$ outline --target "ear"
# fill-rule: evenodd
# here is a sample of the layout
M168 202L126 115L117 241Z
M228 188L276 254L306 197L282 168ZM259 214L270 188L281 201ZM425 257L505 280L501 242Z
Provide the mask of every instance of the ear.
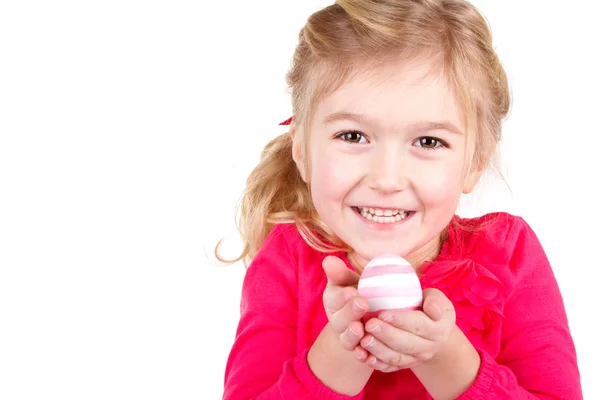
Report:
M465 194L471 193L485 171L486 168L479 163L474 162L471 166L465 178L463 186L462 193Z
M290 133L292 140L292 157L295 163L304 182L307 182L306 173L306 158L304 152L304 148L303 143L296 129L296 124L292 121L290 128Z
M464 183L462 192L463 194L467 194L471 192L474 188L475 187L484 171L482 170L474 170L470 172L469 173L466 178Z

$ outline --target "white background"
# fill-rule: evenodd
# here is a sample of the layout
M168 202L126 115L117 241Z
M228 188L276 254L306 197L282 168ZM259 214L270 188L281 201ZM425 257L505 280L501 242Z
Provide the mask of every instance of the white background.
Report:
M229 250L238 249L232 212L245 180L266 141L284 131L277 124L290 116L291 108L284 81L299 30L308 16L331 1L116 1L0 2L0 399L218 399L222 396L223 370L236 328L243 266L215 267L205 255L223 234L231 238ZM507 69L515 101L502 144L503 170L511 189L492 174L460 209L462 216L502 209L523 216L537 232L551 260L564 297L577 349L586 399L600 399L597 362L600 352L595 328L598 312L598 176L600 156L598 26L594 1L475 1L490 21L498 51Z

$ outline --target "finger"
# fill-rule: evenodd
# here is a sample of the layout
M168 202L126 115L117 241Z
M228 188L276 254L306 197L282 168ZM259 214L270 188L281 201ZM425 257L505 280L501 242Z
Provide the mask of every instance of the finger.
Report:
M343 348L347 350L352 351L359 345L361 339L364 335L364 327L362 323L358 321L351 321L348 326L348 327L340 336L340 341Z
M441 327L436 325L436 322L432 320L429 316L422 311L418 310L385 310L379 314L378 318L372 322L375 324L379 321L383 321L392 326L398 329L409 332L415 335L428 339L433 340L436 336Z
M364 345L367 350L381 360L387 362L392 355L398 353L414 356L419 359L423 358L422 354L426 354L430 353L435 343L406 331L400 330L390 325L383 322L376 322L375 319L368 322L366 328L368 333L361 341L361 345ZM369 339L370 335L374 339Z
M377 340L373 342L381 343L394 352L417 356L424 353L428 353L434 346L434 342L407 331L399 329L376 318L373 318L366 323L365 330ZM383 360L379 355L372 352L372 349L365 347L378 358Z
M441 321L445 317L454 317L454 307L452 303L440 290L432 288L423 290L423 295L424 299L423 304L423 311L434 321Z
M357 359L361 362L366 362L368 358L369 354L366 350L359 345L355 347L354 352L355 355Z
M369 366L375 370L377 370L386 373L394 372L405 368L393 366L382 362L375 357L371 355L370 355L366 362ZM408 368L410 367L405 367Z
M328 256L323 260L322 265L328 280L328 284L339 286L354 286L357 284L360 277L357 273L351 270L340 258L332 256Z
M404 367L398 367L389 365L384 363L380 361L375 358L375 361L368 365L375 370L376 370L380 371L384 373L388 373L395 372L400 370L412 368L417 365L419 364L417 363L410 364ZM368 361L371 362L371 360Z
M350 300L340 309L332 314L329 320L330 324L335 332L340 333L340 334L346 330L352 321L359 321L366 313L368 309L368 302L363 298L359 297L355 297Z
M332 286L328 286L323 293L323 301L324 307L329 314L332 314L344 307L347 302L354 297L358 296L358 291L354 288L350 287Z
M378 362L380 362L392 366L400 368L406 368L414 363L418 362L417 358L411 355L395 351L391 349L387 346L371 335L365 335L361 341L361 346L370 354L367 360L367 364L373 366Z

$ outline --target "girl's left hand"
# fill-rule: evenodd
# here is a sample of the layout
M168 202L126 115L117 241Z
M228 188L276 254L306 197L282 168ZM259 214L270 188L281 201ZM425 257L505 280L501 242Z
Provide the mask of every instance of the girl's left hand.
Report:
M456 322L455 310L450 300L438 289L424 289L423 294L423 311L398 311L386 310L381 312L378 317L370 319L365 325L366 333L355 350L356 357L361 361L365 362L374 369L384 372L391 372L407 368L411 368L429 361L436 356L448 341Z

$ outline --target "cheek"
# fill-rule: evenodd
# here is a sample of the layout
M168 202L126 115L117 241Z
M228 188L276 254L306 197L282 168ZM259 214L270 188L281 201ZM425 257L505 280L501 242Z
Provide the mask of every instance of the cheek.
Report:
M424 168L419 171L419 175L416 181L420 183L415 186L420 199L425 206L448 209L455 209L462 190L462 164L456 163L452 164L444 163L431 168Z
M352 170L342 157L337 156L333 153L322 150L311 154L311 192L316 209L325 207L327 202L339 202L343 200L353 186L354 179L352 175Z

